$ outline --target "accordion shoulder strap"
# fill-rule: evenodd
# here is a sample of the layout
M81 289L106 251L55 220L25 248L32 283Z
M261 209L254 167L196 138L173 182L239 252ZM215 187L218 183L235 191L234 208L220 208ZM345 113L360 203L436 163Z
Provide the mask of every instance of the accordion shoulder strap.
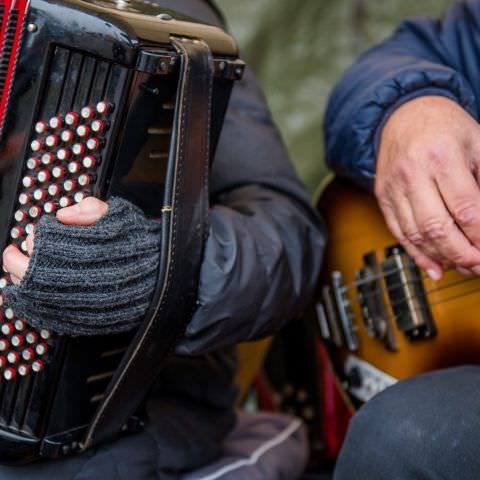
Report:
M208 173L210 157L210 135L213 77L213 58L208 46L200 40L172 37L172 43L180 58L180 73L176 104L177 104L172 134L164 204L162 211L162 243L161 258L157 288L150 310L135 337L108 388L104 398L88 428L82 447L88 448L114 436L134 413L145 397L167 356L171 353L177 339L182 333L196 306L198 281L205 240L208 232Z

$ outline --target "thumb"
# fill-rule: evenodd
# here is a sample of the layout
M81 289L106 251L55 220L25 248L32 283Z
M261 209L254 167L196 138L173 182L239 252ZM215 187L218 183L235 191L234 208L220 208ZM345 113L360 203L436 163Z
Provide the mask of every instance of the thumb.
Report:
M85 226L94 224L104 216L108 211L108 204L94 197L87 197L77 204L75 205L63 208L57 211L56 218L62 223L68 225L76 225Z

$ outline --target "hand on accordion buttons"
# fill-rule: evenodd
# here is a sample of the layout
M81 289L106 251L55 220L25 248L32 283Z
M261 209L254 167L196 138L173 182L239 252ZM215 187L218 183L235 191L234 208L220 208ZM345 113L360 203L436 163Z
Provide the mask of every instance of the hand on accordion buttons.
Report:
M34 233L27 237L27 257L12 245L6 248L3 254L3 264L14 285L4 288L5 304L13 309L15 313L37 328L47 328L60 334L79 335L89 335L113 333L131 329L141 321L149 305L155 287L160 249L160 224L145 217L142 211L127 201L113 196L108 204L90 196L76 205L59 210L56 217L46 216L39 221Z

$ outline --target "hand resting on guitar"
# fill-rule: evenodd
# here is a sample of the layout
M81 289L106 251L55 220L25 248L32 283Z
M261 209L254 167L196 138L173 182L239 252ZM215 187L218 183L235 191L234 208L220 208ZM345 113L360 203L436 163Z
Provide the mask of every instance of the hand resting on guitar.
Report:
M426 270L430 277L436 280L441 277L444 269L455 268L461 273L480 275L480 188L478 182L478 171L480 164L480 126L466 111L455 102L445 97L437 96L426 96L409 101L395 110L386 123L382 131L376 167L375 193L388 225L393 234L414 259L418 266Z

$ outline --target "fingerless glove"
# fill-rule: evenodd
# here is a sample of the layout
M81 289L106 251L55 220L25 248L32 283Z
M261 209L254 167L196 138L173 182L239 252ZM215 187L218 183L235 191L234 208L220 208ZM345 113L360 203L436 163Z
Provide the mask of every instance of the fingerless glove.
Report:
M41 219L35 229L34 247L27 272L19 286L10 285L4 289L5 304L13 309L18 317L23 318L34 327L49 329L57 333L73 336L109 334L129 330L139 323L145 315L155 288L160 251L160 223L146 218L142 211L126 200L113 196L109 201L109 212L95 224L90 226L61 225L54 217L46 216Z

